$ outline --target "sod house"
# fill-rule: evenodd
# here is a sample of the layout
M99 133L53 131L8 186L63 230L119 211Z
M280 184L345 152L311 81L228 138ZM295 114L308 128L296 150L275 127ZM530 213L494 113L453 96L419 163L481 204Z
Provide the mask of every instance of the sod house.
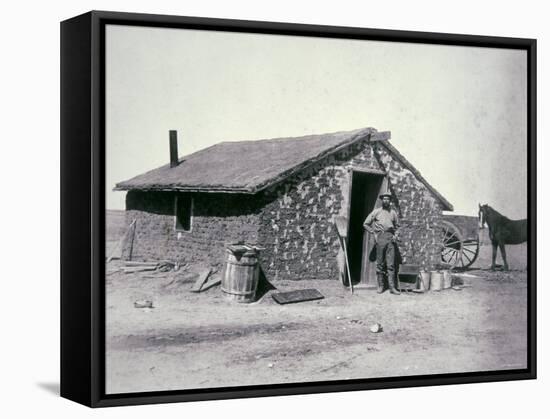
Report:
M117 184L115 190L126 191L126 220L128 225L135 220L131 244L125 245L123 256L138 260L170 259L221 267L225 259L226 244L242 241L261 246L260 265L268 280L287 279L338 279L343 271L343 251L334 222L336 215L347 219L346 239L351 275L354 282L372 282L373 267L367 256L371 238L363 231L362 224L367 215L378 203L379 192L389 190L394 198L394 206L400 217L400 251L405 263L431 267L441 261L441 250L437 227L444 210L451 211L453 206L422 177L418 171L390 143L390 133L368 128L353 131L253 141L223 142L178 159L176 133L171 131L171 163Z

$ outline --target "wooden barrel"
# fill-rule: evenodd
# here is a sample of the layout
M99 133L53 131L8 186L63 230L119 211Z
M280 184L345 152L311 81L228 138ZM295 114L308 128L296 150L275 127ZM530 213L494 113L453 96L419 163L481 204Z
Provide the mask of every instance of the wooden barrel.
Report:
M254 302L259 278L259 267L257 250L249 247L242 251L237 251L228 248L226 251L226 259L223 270L221 288L226 297L231 300L243 303Z

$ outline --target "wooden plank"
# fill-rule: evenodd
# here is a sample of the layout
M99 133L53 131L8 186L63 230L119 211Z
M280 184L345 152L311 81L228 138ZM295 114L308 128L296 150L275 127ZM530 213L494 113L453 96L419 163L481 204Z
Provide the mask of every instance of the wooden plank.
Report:
M353 172L357 172L367 174L371 174L375 175L386 176L387 172L384 170L371 168L367 168L358 166L353 166L352 168Z
M354 290L372 290L377 289L377 285L373 284L359 283L354 285Z
M134 219L129 229L129 233L131 230L130 237L130 242L128 256L127 260L131 260L132 259L133 249L133 245L135 236L136 224L136 219Z
M143 272L150 271L154 271L156 270L156 266L140 266L138 267L127 267L123 268L123 272L129 274L127 273Z
M318 290L314 289L305 289L303 290L298 290L286 292L276 293L272 294L272 298L279 304L283 304L296 303L305 301L309 301L323 299L324 297Z
M382 131L378 132L372 133L371 132L369 140L372 142L389 140L391 137L391 131Z
M120 259L122 256L123 249L123 245L131 229L135 227L136 219L134 219L126 230L124 234L119 240L116 245L111 254L107 259L107 263L114 259Z
M365 285L374 286L376 282L375 278L376 276L375 268L376 262L371 262L369 258L370 251L375 244L374 241L374 235L370 234L368 231L364 230L363 237L362 251L361 270L360 283Z
M211 269L206 269L202 271L201 271L198 278L191 289L189 290L192 292L200 292L202 287L207 280L211 272Z
M213 279L211 278L203 284L199 291L200 292L202 292L208 289L220 284L221 282L221 276Z

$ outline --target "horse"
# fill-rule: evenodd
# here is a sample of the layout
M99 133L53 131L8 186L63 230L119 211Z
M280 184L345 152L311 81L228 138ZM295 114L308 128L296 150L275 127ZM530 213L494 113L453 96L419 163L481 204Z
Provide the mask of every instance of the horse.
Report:
M495 271L495 261L497 254L497 247L500 249L505 271L509 270L508 264L506 258L505 244L520 244L527 241L527 219L515 220L511 220L498 212L488 205L483 205L479 204L479 209L478 216L480 229L484 228L486 223L489 229L489 235L492 245L492 259L491 270Z

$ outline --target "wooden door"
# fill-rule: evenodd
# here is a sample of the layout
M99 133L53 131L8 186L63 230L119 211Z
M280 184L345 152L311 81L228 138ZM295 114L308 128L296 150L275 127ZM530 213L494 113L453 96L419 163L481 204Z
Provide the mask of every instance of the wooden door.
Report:
M369 259L370 250L374 247L375 244L374 235L364 231L363 236L362 262L361 269L361 274L360 283L370 288L371 287L375 288L377 284L376 281L376 261L372 262ZM377 197L380 193L388 191L388 181L385 175L376 193ZM373 208L377 208L381 206L381 201L377 198Z

